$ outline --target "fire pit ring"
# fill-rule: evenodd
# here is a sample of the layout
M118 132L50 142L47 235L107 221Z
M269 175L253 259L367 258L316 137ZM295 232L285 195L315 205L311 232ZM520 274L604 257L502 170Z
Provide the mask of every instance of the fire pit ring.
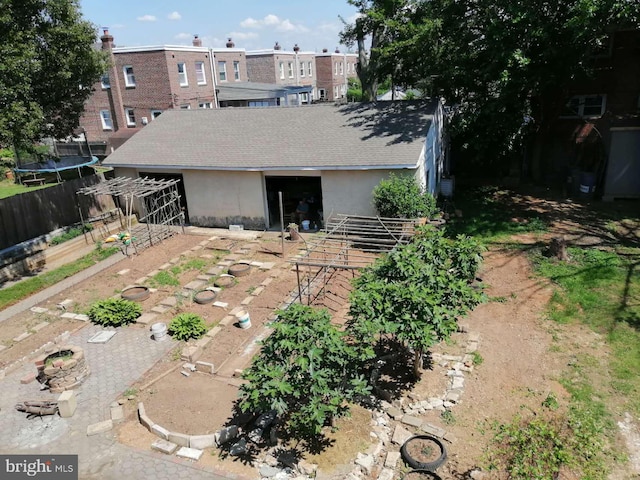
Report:
M80 347L69 345L59 347L54 351L43 354L35 360L35 364L38 370L38 374L37 378L40 383L47 385L52 393L58 393L75 388L84 382L91 372L84 357L84 350Z

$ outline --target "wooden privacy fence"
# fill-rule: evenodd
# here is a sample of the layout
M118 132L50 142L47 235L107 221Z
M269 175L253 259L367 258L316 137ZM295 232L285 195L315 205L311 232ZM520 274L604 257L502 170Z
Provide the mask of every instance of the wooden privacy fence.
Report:
M101 175L91 175L62 183L58 185L47 188L24 193L0 200L0 251L25 241L41 236L59 228L82 222L78 206L82 209L82 215L85 219L96 216L115 208L113 198L107 195L93 196L76 195L76 192L82 188L97 184L104 180Z

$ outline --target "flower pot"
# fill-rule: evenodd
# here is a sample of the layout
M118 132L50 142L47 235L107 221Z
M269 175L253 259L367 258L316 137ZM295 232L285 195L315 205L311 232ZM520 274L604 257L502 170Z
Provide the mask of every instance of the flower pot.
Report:
M15 176L14 177L14 172L11 170L9 169L5 171L5 175L6 179L10 180L14 180Z

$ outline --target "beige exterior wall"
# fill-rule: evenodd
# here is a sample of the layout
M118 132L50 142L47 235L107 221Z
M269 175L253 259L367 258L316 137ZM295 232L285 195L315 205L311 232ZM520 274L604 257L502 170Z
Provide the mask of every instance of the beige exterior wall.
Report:
M205 227L225 227L231 224L242 224L247 229L256 229L261 230L265 228L265 208L262 176L261 172L249 172L203 171L182 171L185 186L190 223Z
M332 171L322 171L322 198L324 222L328 221L331 216L339 213L372 216L376 215L372 200L372 189L383 179L387 179L391 172L414 174L414 170L385 170Z

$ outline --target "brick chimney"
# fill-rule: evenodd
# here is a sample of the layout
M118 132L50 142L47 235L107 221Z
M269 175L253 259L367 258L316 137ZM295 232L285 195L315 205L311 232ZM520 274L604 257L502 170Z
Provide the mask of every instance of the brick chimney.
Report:
M235 43L232 40L232 38L228 38L226 45L227 48L233 48L235 47Z
M334 53L339 54L340 52L339 48L337 46Z
M102 43L101 47L103 51L111 51L114 46L113 42L114 38L113 36L109 34L108 27L103 27L103 34L100 38Z
M202 40L200 39L198 34L195 34L193 39L192 41L192 45L195 47L202 47Z
M293 48L293 50L296 54L297 53L300 51L300 46L299 48L298 44L295 44Z
M277 41L276 41L274 46L273 49L278 51L281 50L281 47Z
M323 48L322 51L322 53L327 53L328 51L328 49L327 48Z

